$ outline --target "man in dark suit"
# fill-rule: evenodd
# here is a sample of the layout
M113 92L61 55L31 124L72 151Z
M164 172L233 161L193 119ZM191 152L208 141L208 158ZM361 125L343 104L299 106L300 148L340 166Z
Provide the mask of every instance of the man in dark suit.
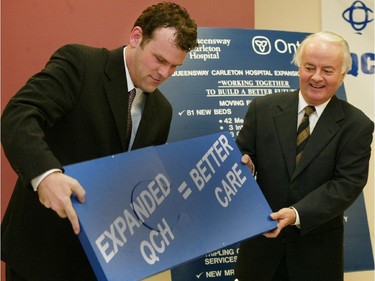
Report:
M85 191L76 180L64 174L63 166L74 163L148 146L163 144L167 140L172 114L171 105L157 88L163 82L172 75L176 67L182 64L188 52L197 46L197 26L185 9L176 4L164 2L148 7L136 21L131 31L129 45L111 51L80 45L67 45L55 52L43 70L31 78L27 83L10 101L2 114L2 143L6 156L19 177L2 223L2 259L6 262L7 280L64 281L72 280L87 281L96 279L76 235L80 231L77 215L72 205L71 196L75 196L83 203L85 199ZM135 88L136 92L133 104L128 108L129 91ZM132 127L127 136L127 125L131 121ZM128 122L128 115L133 118Z
M361 192L367 181L373 129L374 123L358 109L346 102L338 99L335 94L352 64L348 44L341 36L328 32L321 32L307 37L300 46L294 57L294 62L299 68L300 89L294 92L269 95L255 99L250 104L243 127L236 141L243 154L242 161L252 169L261 188L273 211L271 218L278 221L278 227L272 231L242 243L235 271L239 281L287 280L294 281L336 281L343 280L343 213L354 201ZM303 150L296 146L298 124L308 122L301 135L305 146ZM302 122L305 106L314 106Z

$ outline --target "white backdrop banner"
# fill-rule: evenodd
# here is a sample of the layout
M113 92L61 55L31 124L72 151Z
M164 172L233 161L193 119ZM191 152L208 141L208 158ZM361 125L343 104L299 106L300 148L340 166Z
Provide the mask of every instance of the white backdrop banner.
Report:
M322 30L332 31L342 36L348 41L350 48L353 62L352 67L344 81L346 93L347 101L359 108L374 121L374 78L375 66L374 43L374 0L365 0L361 1L345 0L336 1L328 0L321 0ZM345 247L345 271L353 271L373 269L373 262L366 252L366 248L371 246L361 243L357 243L357 248ZM358 226L362 225L362 231L364 226L365 221L359 207L360 205L364 205L364 201L351 207L345 215L345 223L352 223L352 227L346 227L345 242L364 239L367 235L360 231ZM366 266L361 260L365 259L358 254L367 255L368 262ZM374 169L372 164L372 170L370 165L369 184L372 183L371 179ZM365 189L373 189L373 186L368 185ZM374 152L370 164L374 163Z
M352 68L345 79L345 87L348 101L363 111L374 121L374 78L375 66L374 43L374 0L365 0L361 1L345 0L336 1L328 0L321 0L322 30L332 31L344 37L348 42L351 50L353 62Z

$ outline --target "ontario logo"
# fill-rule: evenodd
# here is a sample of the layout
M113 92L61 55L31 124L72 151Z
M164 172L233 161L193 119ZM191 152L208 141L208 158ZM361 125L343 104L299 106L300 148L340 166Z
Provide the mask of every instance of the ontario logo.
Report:
M262 36L254 36L252 40L252 48L255 53L259 55L266 55L270 54L273 50L278 53L281 54L292 54L296 51L300 44L300 42L299 41L293 42L288 42L285 40L280 38L276 39L271 43L271 42L268 37Z
M255 53L259 54L260 55L266 55L270 53L272 48L271 49L271 44L268 38L264 36L254 36L252 40L252 47Z

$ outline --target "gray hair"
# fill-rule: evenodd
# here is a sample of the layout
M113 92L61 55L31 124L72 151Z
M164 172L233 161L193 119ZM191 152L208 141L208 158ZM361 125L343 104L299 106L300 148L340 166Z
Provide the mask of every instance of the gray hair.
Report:
M352 64L352 61L348 43L347 42L344 38L332 32L326 31L320 31L322 32L315 33L308 36L304 39L295 53L293 57L292 63L293 63L298 67L300 66L301 58L303 51L304 48L306 44L310 39L318 37L326 41L336 43L340 45L343 53L343 63L341 71L343 74L348 72L351 68Z

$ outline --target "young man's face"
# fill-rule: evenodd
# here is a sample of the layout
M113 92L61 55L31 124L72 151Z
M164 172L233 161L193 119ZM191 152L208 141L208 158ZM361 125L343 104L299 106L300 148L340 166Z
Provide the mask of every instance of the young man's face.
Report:
M142 46L140 45L142 38L142 31L139 27L135 27L132 31L132 35L130 43L131 50L127 56L127 65L134 84L143 91L151 93L162 83L173 74L177 66L182 65L187 53L187 52L174 45L174 37L175 29L171 28L162 28L155 30L151 39Z

